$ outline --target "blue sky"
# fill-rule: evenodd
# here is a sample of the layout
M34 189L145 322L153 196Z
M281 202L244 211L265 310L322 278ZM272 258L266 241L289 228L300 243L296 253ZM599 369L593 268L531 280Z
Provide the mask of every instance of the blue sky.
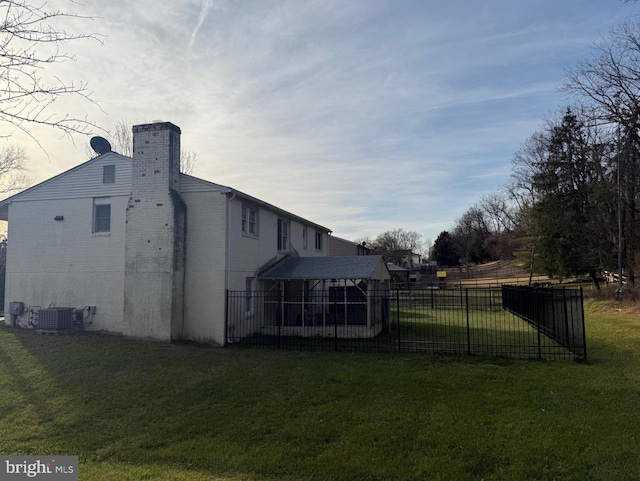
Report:
M87 81L99 106L77 100L61 100L56 107L75 114L87 115L108 131L119 119L134 124L160 119L181 126L183 147L196 152L199 160L193 175L239 189L332 229L337 236L354 239L398 228L416 231L432 241L484 195L496 191L508 181L511 158L522 142L549 116L570 102L559 89L567 69L591 55L591 46L640 7L617 0L540 0L533 2L506 0L411 1L407 0L201 0L172 2L93 0L84 6L61 0L49 4L99 18L69 25L104 35L103 44L87 41L68 45L78 60L56 66L55 73L66 79ZM49 130L33 128L48 156L20 132L12 131L12 141L22 143L29 153L32 177L39 182L85 161L88 138L76 137L74 143Z

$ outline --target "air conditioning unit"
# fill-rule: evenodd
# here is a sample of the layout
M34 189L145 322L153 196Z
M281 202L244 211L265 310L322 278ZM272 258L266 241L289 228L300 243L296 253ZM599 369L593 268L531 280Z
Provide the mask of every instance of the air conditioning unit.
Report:
M41 309L39 312L38 329L54 330L69 329L73 327L73 324L76 317L76 308L56 307L52 308Z

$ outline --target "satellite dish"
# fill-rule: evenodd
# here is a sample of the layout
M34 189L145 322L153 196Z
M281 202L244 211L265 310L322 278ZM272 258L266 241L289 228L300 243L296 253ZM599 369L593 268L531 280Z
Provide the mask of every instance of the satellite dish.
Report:
M95 136L90 139L90 144L92 148L96 153L100 155L108 153L112 151L111 145L108 140L99 136Z

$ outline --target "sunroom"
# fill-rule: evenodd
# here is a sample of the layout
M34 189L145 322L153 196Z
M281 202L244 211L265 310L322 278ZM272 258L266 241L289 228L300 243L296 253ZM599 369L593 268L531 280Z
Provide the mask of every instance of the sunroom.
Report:
M264 288L262 333L310 337L367 338L374 337L380 333L389 320L389 287L390 277L388 269L380 256L346 256L342 257L289 257L261 272L258 277Z
M244 320L230 326L229 338L257 334L268 336L327 337L350 339L375 337L388 325L390 313L390 274L381 256L346 256L342 257L286 257L258 274L261 287L260 292L245 293L244 306ZM229 307L237 313L229 313L238 320L238 302L232 302Z

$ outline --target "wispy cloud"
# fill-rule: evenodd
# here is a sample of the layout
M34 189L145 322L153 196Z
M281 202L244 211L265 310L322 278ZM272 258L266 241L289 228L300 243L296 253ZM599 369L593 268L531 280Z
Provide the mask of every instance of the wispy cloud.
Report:
M196 38L202 26L210 11L213 6L213 0L202 0L202 4L199 16L195 27L192 31L188 47L188 51L191 52Z
M79 61L61 66L63 76L88 81L106 114L80 103L63 103L65 111L88 113L107 129L120 119L135 123L158 119L170 120L182 127L183 145L199 154L196 175L239 189L332 228L339 237L371 236L396 226L416 230L433 239L484 194L500 187L508 178L511 156L549 112L563 106L566 100L557 89L565 69L589 54L589 46L638 5L587 0L583 2L488 0L415 1L251 0L240 2L209 0L115 2L95 0L82 12L102 17L94 26L107 36L103 47L85 43L73 47ZM83 161L84 147L75 150L52 135L38 132L51 155L51 163L38 164L39 153L33 154L35 171L43 179Z

